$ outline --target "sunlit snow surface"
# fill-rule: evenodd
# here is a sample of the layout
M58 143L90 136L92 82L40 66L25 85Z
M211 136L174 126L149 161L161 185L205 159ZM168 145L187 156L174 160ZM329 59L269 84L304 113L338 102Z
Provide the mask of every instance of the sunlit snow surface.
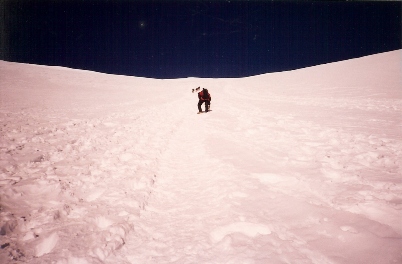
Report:
M293 71L236 79L193 79L161 80L110 75L72 69L11 63L0 61L0 191L1 263L253 263L402 263L402 50ZM197 115L197 94L190 91L199 86L208 88L212 96L211 113Z

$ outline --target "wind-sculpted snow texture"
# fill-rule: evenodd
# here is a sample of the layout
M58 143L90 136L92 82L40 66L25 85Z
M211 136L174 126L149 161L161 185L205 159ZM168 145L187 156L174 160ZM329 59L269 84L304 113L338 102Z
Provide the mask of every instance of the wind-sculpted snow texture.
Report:
M401 50L288 72L269 74L239 79L196 79L159 80L111 75L63 68L0 62L0 169L0 263L320 263L402 263L402 111ZM190 90L199 86L208 88L212 96L211 114L197 115L197 95Z

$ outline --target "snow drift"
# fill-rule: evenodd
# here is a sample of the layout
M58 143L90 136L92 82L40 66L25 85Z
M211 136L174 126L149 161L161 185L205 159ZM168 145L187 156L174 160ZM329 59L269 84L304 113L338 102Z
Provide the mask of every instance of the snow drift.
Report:
M192 78L173 80L158 80L105 74L64 68L22 64L0 61L0 207L1 263L306 263L402 263L402 257L402 132L401 50L287 72L267 74L239 79L208 79ZM199 86L208 88L212 96L212 112L197 116L197 95L190 90Z

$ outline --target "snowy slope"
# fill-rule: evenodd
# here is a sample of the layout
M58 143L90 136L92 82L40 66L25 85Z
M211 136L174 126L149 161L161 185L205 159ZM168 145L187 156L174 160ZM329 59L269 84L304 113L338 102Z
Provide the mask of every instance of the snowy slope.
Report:
M0 229L0 263L307 263L402 263L402 97L401 62L402 50L287 72L268 74L238 79L197 79L158 80L105 74L64 68L22 64L0 61ZM190 90L199 86L208 88L212 96L212 113L197 115L197 95Z

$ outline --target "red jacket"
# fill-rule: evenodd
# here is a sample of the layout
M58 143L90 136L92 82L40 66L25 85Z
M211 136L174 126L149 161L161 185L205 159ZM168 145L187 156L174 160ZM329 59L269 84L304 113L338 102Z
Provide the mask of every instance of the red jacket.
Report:
M199 92L198 95L199 100L204 100L211 101L211 97L209 93L207 92L209 91L203 92L206 90Z

